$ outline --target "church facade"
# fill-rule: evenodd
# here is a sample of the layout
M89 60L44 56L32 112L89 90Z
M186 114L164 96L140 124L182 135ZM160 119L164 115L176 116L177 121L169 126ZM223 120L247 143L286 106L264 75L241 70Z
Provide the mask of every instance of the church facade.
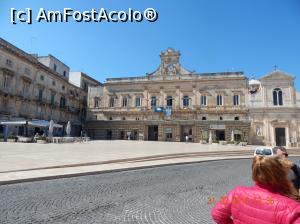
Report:
M278 70L264 76L259 80L249 80L249 100L248 104L249 112L249 118L251 122L251 131L249 135L249 139L252 144L262 144L275 146L277 145L281 145L289 147L300 147L300 93L296 91L294 85L295 77Z
M294 77L277 70L263 77L259 80L250 80L241 72L201 73L197 73L186 70L180 63L180 53L170 48L160 54L161 63L157 70L144 76L123 78L108 78L106 83L100 86L89 88L88 101L88 120L86 125L89 135L94 139L109 139L167 141L184 141L208 143L218 142L222 143L245 142L252 144L299 146L300 138L299 134L300 114L300 95L294 88Z

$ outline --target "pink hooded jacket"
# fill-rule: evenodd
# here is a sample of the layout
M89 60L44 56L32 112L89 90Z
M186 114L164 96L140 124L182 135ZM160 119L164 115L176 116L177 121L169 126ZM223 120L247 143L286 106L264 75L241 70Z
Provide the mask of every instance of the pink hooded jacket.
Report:
M300 224L300 204L294 200L271 191L265 187L258 185L251 187L237 187L233 190L225 197L221 198L221 199L212 210L212 217L217 224L291 224Z

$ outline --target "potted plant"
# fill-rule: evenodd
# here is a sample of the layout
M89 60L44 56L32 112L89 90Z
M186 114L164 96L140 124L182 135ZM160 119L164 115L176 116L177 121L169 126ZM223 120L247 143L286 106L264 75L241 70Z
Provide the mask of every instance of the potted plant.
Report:
M47 141L45 140L47 140L45 136L38 136L40 137L36 138L36 142L41 144L45 144Z
M207 144L208 140L207 138L201 138L200 143L203 144Z
M217 140L213 140L212 144L217 145L215 144L219 144L219 141Z

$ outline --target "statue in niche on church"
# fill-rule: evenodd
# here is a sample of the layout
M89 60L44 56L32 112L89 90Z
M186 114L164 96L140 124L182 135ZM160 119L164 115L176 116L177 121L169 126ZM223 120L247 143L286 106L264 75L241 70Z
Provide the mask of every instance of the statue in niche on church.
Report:
M261 126L257 126L256 129L256 135L258 136L262 136L262 130Z

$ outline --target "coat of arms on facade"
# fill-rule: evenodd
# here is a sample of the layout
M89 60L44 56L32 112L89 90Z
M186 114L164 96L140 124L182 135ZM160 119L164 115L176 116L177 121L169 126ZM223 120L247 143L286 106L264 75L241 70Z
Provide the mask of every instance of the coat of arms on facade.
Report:
M180 63L180 57L181 55L179 51L175 51L174 49L170 48L168 48L168 49L160 54L161 62L161 63L158 69L154 72L149 75L153 75L162 76L170 78L175 78L181 75L186 75L191 73L191 72L183 68Z

